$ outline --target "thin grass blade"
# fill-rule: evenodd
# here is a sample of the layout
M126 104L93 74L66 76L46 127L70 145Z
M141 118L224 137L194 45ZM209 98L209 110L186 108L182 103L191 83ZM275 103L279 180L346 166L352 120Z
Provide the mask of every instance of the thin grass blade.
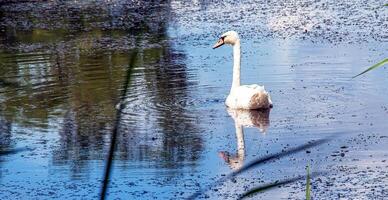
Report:
M308 176L300 176L288 179L287 179L280 181L276 181L272 183L269 184L265 184L258 187L256 187L243 194L239 197L239 199L243 199L247 197L253 196L259 193L260 193L273 189L278 188L276 187L280 186L295 182L296 181L301 180L307 177ZM323 172L316 172L312 174L312 176L316 176L321 175L326 173Z
M124 82L122 93L120 97L120 105L117 111L116 112L116 118L113 129L111 137L111 141L108 156L106 162L103 181L100 196L100 200L105 200L109 183L111 174L114 157L114 151L116 146L116 142L119 128L119 126L121 119L121 113L125 106L124 103L123 103L127 95L128 88L129 88L132 71L132 70L134 66L137 55L137 51L135 50L132 54L130 58L129 66L127 70L126 78Z
M299 176L294 178L281 181L276 181L272 183L263 185L250 190L247 192L243 194L238 198L240 199L244 199L244 198L253 196L259 193L261 193L269 190L272 189L276 188L276 187L288 184L302 179L304 178L303 176Z
M384 65L388 63L388 58L385 59L378 63L370 67L364 71L357 75L352 77L353 78L355 78L369 71Z
M306 200L310 200L311 198L311 187L310 168L308 164L307 166L307 170L306 185Z

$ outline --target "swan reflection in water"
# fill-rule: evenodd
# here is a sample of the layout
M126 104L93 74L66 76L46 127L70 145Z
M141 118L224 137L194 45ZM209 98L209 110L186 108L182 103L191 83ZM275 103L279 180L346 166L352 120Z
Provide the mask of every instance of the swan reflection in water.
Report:
M219 156L224 159L227 164L234 170L236 170L242 167L244 163L245 154L245 150L244 137L243 127L255 127L259 129L261 133L265 134L266 131L269 126L270 122L269 121L270 109L260 110L245 110L227 109L229 115L234 119L236 132L237 146L237 150L236 154L231 154L225 151L219 152Z

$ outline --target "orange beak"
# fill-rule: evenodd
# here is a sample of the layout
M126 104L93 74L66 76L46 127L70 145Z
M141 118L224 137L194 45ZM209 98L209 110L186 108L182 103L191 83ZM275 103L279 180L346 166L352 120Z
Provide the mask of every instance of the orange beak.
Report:
M213 47L213 49L215 49L223 45L224 45L224 41L223 38L220 38L217 42Z

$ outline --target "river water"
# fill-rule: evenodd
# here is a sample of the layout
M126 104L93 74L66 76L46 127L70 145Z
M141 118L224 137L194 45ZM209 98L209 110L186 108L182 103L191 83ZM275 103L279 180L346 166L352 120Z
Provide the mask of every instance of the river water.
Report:
M387 165L388 70L384 67L354 79L350 78L386 57L388 46L386 40L387 14L380 13L380 0L365 6L360 0L353 4L326 2L257 2L237 3L229 0L222 3L197 2L81 1L18 3L9 1L0 5L0 149L4 151L18 150L10 154L0 155L0 199L87 199L98 198L112 130L126 74L135 55L129 88L125 97L108 199L184 199L254 159L324 138L332 138L329 142L300 153L266 163L206 192L199 198L234 199L245 191L256 186L305 174L307 164L313 172L328 172L324 175L312 178L312 196L318 199L348 198L367 199L380 199L388 195ZM225 108L224 101L230 89L232 77L232 50L227 45L215 50L211 48L221 34L230 29L240 32L242 43L242 83L264 85L271 95L275 107L269 111L232 111ZM264 199L303 199L305 194L305 180L301 180L255 196Z

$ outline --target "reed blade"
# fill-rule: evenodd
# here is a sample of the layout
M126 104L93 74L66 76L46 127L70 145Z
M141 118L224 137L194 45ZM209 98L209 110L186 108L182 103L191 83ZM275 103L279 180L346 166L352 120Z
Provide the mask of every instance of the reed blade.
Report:
M310 173L310 167L311 166L307 165L307 170L306 185L306 200L310 200L311 198L311 182L310 178L311 180Z
M239 199L243 199L247 197L251 197L255 195L269 190L274 189L280 186L295 182L299 180L301 180L307 177L310 179L312 175L313 176L317 176L322 175L327 173L325 172L315 172L310 175L304 176L300 176L280 181L276 181L271 183L262 185L254 188L248 191L240 196Z
M385 59L378 63L370 67L364 71L352 77L353 78L355 78L369 71L382 66L386 64L388 64L388 58Z
M276 188L276 187L288 184L302 179L305 177L301 176L298 176L300 177L297 177L281 181L276 181L272 183L263 185L252 189L245 193L240 196L239 199L243 199L247 197L251 197L259 193L260 193Z
M126 78L124 82L122 93L120 97L120 105L117 111L116 112L116 118L113 129L111 137L111 142L110 144L108 156L106 162L103 180L100 196L100 200L105 200L110 179L114 157L114 151L116 146L116 142L119 129L119 125L121 120L121 115L122 111L125 107L124 103L130 83L130 80L133 67L134 66L137 54L137 51L134 51L131 55L128 70L127 68Z

